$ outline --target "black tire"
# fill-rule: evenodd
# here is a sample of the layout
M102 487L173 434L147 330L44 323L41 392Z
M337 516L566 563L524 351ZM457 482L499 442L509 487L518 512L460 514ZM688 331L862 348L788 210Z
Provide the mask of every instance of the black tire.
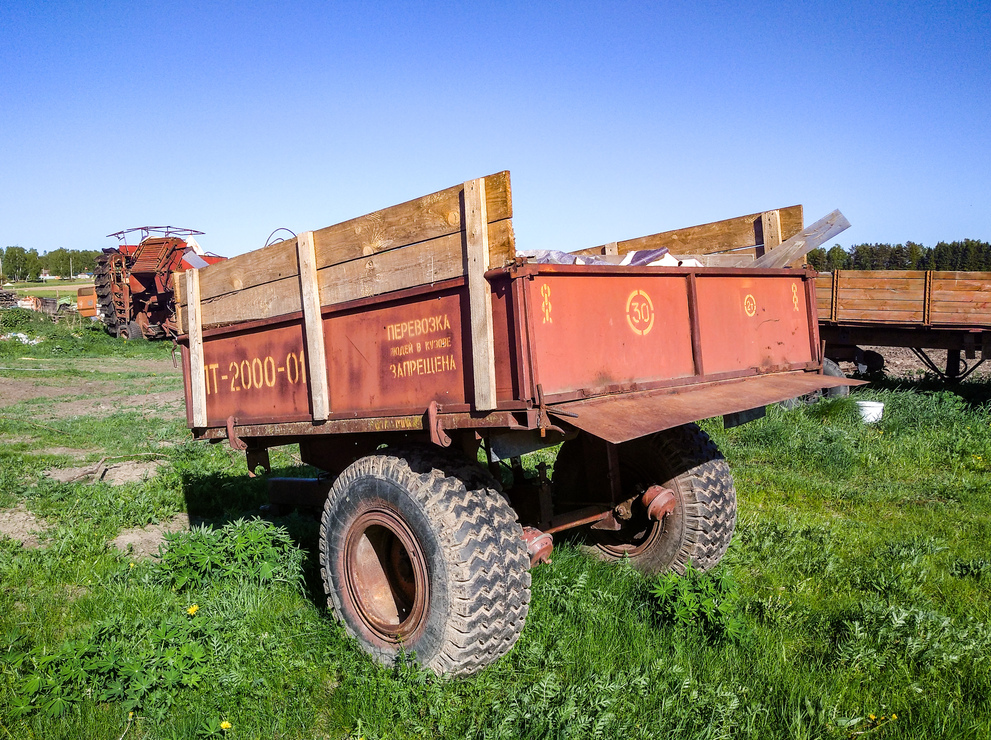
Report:
M98 305L98 313L108 332L113 336L117 336L118 330L118 322L112 296L112 289L111 260L119 252L116 250L107 250L96 258L96 268L94 274L94 281Z
M634 567L650 575L671 570L683 574L689 560L696 569L704 571L714 567L721 559L729 546L735 526L737 507L735 489L727 463L709 437L696 424L688 424L619 445L619 461L624 495L635 496L656 483L673 490L676 500L675 510L660 522L650 521L639 498L634 505L632 518L617 532L589 529L584 532L589 552L605 560L618 560L627 556ZM555 479L561 496L581 495L584 478L581 438L563 444L555 468Z
M845 378L845 375L836 362L828 358L823 358L823 374L827 376ZM849 396L850 390L849 386L844 385L823 389L822 394L827 398L837 398Z
M845 397L849 395L849 386L838 386L830 388L821 388L810 393L780 402L778 405L787 410L792 410L802 406L819 402L823 397L830 398ZM846 377L836 362L828 358L823 358L823 374L832 377Z
M440 674L468 674L479 670L509 652L523 628L530 600L529 558L516 515L502 495L486 484L492 479L480 469L425 448L402 451L389 450L359 459L343 471L329 491L320 526L321 571L330 609L369 654L385 665L392 664L401 649L415 654L418 663Z
M132 321L125 325L118 326L117 331L117 336L126 341L140 340L144 338L140 325L135 321Z

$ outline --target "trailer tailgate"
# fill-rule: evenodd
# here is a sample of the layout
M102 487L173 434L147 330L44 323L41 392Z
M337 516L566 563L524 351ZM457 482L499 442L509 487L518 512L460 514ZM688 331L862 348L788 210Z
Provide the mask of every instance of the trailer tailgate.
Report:
M701 385L622 394L563 403L547 407L549 413L575 427L615 444L624 442L701 419L743 411L803 395L821 388L860 385L866 382L811 373L795 373L755 376Z

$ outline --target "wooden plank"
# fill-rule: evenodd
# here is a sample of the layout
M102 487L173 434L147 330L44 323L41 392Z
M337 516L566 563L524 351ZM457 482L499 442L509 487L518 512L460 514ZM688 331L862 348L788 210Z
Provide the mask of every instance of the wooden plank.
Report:
M885 288L865 289L842 287L838 296L840 302L845 303L849 300L887 300L911 302L922 302L924 297L921 282L917 291L901 290L893 290Z
M991 272L950 271L933 271L933 279L942 280L976 281L986 285L991 282Z
M373 296L423 284L462 276L464 272L464 257L462 235L458 233L432 240L428 243L405 247L319 269L318 274L321 295L338 303ZM242 291L203 301L203 326L209 328L237 322L276 317L301 310L298 279L294 276L268 284L264 290ZM488 224L490 262L501 264L515 253L511 219Z
M949 279L938 277L939 273L934 273L933 280L933 291L940 291L979 292L986 292L991 293L991 277L987 280Z
M203 346L201 312L199 299L200 291L199 269L186 270L185 277L185 285L189 303L187 312L189 323L190 381L192 416L192 427L197 428L205 428L207 424L206 396L207 392Z
M828 215L789 238L778 247L755 260L752 267L761 269L785 267L792 263L801 259L810 251L830 240L850 226L849 222L839 210L835 210Z
M920 300L923 296L923 290L925 283L924 278L914 279L888 279L884 280L874 279L863 279L851 278L844 272L839 283L839 294L843 294L848 290L865 290L874 291L879 290L899 292L916 291Z
M698 259L704 266L715 267L748 267L754 262L754 255L738 252L732 252L730 253L720 253L704 255L700 255ZM685 255L679 255L679 257L688 257Z
M837 312L837 321L858 321L882 323L898 323L921 322L923 315L923 311L887 311L865 310L841 310Z
M871 278L884 279L898 278L899 279L924 279L927 271L893 270L843 270L838 271L841 275L844 282L848 279L858 278L863 279Z
M619 255L632 251L665 247L674 255L691 254L704 254L741 250L748 254L755 254L754 246L763 240L760 234L762 213L758 212L734 218L678 229L618 242L617 247ZM802 205L796 205L779 209L780 231L782 238L788 238L801 231L804 223ZM575 251L579 255L605 255L605 245Z
M180 271L173 271L173 278L174 302L175 308L176 324L179 335L186 333L186 317L185 302L186 292L184 288L185 282L184 272ZM180 305L180 299L182 299L182 305Z
M991 306L977 312L969 310L963 311L932 311L930 318L932 324L954 324L963 326L978 327L986 327L991 326Z
M315 231L314 242L318 269L359 258L461 232L461 195L463 186L459 185L436 193ZM294 275L296 240L292 239L238 256L205 269L201 287L204 300L269 284ZM486 177L486 209L490 223L513 217L509 173L505 171Z
M475 410L484 411L493 410L497 407L494 338L491 293L491 288L484 276L490 260L486 225L488 221L486 213L485 181L480 179L464 183L465 241L465 254L467 265L467 279L469 298Z
M854 309L875 310L881 311L888 310L896 310L900 311L909 310L914 310L913 306L918 308L919 311L923 310L923 302L921 296L916 301L900 300L893 300L886 298L880 297L865 299L854 299L848 300L841 296L838 304L841 311Z
M761 213L761 227L762 247L758 247L756 251L756 257L762 256L769 250L779 246L782 242L781 231L780 214L780 210L774 210Z
M979 303L991 301L991 290L983 291L940 290L934 289L932 293L933 304L948 302L963 303Z
M321 310L322 303L317 274L317 266L313 232L305 232L297 237L297 248L300 290L305 332L307 363L309 374L308 384L310 393L313 418L316 421L326 421L331 412L325 343Z

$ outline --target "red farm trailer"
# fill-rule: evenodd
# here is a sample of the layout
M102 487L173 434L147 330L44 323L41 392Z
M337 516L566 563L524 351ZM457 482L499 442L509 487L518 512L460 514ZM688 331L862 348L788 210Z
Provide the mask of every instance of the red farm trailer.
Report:
M756 417L765 405L852 381L822 375L813 272L804 270L533 263L515 251L509 174L503 172L177 276L177 304L189 426L197 439L224 440L247 453L248 467L267 466L269 447L298 442L303 461L327 472L319 479L270 479L272 501L311 501L321 506L320 557L329 606L367 651L388 663L402 647L438 673L472 673L509 651L520 633L529 605L530 566L547 558L557 532L582 532L591 549L606 559L624 558L647 572L714 566L730 544L736 516L735 491L727 463L694 421L722 415L728 425ZM520 455L563 443L552 474L526 479ZM502 466L515 471L511 487L496 480Z

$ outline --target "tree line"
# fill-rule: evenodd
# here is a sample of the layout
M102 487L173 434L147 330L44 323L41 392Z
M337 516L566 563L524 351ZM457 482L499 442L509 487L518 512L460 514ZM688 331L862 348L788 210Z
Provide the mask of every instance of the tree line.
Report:
M846 248L836 244L828 250L820 248L810 251L807 256L808 265L819 271L848 270L923 270L991 272L991 243L968 239L962 241L942 242L931 248L910 241L904 244L861 244Z
M47 270L49 275L67 278L82 273L92 273L95 269L97 256L102 254L101 250L73 250L62 248L41 254L35 249L28 249L18 246L9 246L0 250L0 278L5 282L39 281L43 270Z

